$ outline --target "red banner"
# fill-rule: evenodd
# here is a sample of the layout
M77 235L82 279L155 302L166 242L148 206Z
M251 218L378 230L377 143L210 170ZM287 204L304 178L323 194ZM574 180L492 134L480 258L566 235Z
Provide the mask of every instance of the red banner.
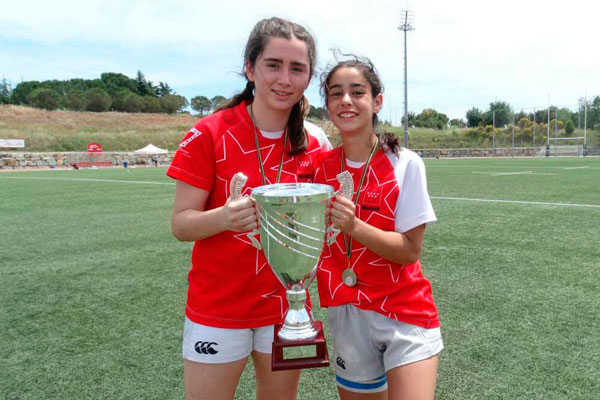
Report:
M90 153L100 153L102 152L102 148L100 144L95 142L90 142L92 143L88 143L87 148L87 152Z

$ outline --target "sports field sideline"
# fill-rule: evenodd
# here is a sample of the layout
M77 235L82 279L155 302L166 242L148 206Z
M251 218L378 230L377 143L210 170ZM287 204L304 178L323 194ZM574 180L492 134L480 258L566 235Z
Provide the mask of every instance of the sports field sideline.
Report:
M170 213L175 185L162 168L117 169L12 172L0 173L0 399L177 399L183 397L180 344L191 244L177 242L170 234ZM600 399L600 158L553 158L549 159L452 159L426 160L429 191L439 221L427 228L422 260L426 276L432 281L446 347L441 356L437 399ZM337 399L331 368L304 370L300 386L300 399ZM243 377L236 398L254 399L252 373L249 369ZM326 313L317 308L315 318L323 320L327 335ZM313 305L318 293L312 285Z

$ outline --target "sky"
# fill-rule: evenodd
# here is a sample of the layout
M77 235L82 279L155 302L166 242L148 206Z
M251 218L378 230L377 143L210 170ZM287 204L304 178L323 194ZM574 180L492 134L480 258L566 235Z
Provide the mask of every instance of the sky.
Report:
M408 111L418 113L427 108L433 108L451 118L465 118L465 112L473 107L486 110L493 101L507 101L516 111L546 108L549 104L577 109L578 99L600 95L600 59L598 25L600 2L588 0L561 2L550 0L507 0L494 2L482 0L353 0L337 1L317 0L289 1L261 0L247 1L163 0L159 1L71 0L39 1L3 1L0 16L0 77L9 80L13 87L21 81L81 78L96 79L104 72L118 72L134 78L139 69L153 83L166 82L179 94L186 97L222 95L228 97L241 90L245 83L241 76L243 47L254 24L263 17L279 16L304 25L315 35L318 48L318 72L334 61L332 49L369 57L375 65L385 86L384 105L379 118L399 124L404 111L404 33L397 28L403 21L404 10L413 11L414 30L407 32ZM317 75L305 93L313 105L322 106Z

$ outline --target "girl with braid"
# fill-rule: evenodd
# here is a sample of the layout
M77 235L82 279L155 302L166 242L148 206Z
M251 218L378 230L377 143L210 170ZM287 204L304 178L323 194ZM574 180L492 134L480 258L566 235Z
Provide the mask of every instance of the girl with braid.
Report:
M200 120L183 139L166 174L177 180L172 217L172 232L179 241L194 242L183 333L184 380L186 399L233 399L238 382L250 355L255 366L257 399L296 399L300 370L271 372L271 348L275 324L281 322L287 309L284 289L270 269L262 251L255 250L245 234L258 226L252 201L247 197L235 200L230 199L229 187L234 174L242 171L248 178L242 195L249 194L251 188L267 184L297 182L311 182L323 150L331 147L323 131L303 120L309 106L304 94L315 68L316 50L314 39L304 27L280 18L260 20L250 34L244 53L244 74L247 81L246 88L213 114Z

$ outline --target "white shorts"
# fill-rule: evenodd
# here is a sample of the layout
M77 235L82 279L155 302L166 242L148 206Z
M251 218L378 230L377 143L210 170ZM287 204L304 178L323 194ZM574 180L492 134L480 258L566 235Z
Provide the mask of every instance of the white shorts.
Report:
M182 352L183 358L194 362L214 364L232 362L245 358L254 350L262 353L271 354L274 334L274 326L272 325L257 328L247 329L228 329L212 327L196 323L190 320L186 316L184 326Z
M337 384L348 390L358 392L385 390L386 386L385 376L386 372L396 367L427 359L441 352L443 348L443 342L439 328L427 329L388 318L374 311L362 310L352 305L344 305L328 308L328 317L333 343L333 355L332 359L337 377ZM372 390L361 390L362 386Z

